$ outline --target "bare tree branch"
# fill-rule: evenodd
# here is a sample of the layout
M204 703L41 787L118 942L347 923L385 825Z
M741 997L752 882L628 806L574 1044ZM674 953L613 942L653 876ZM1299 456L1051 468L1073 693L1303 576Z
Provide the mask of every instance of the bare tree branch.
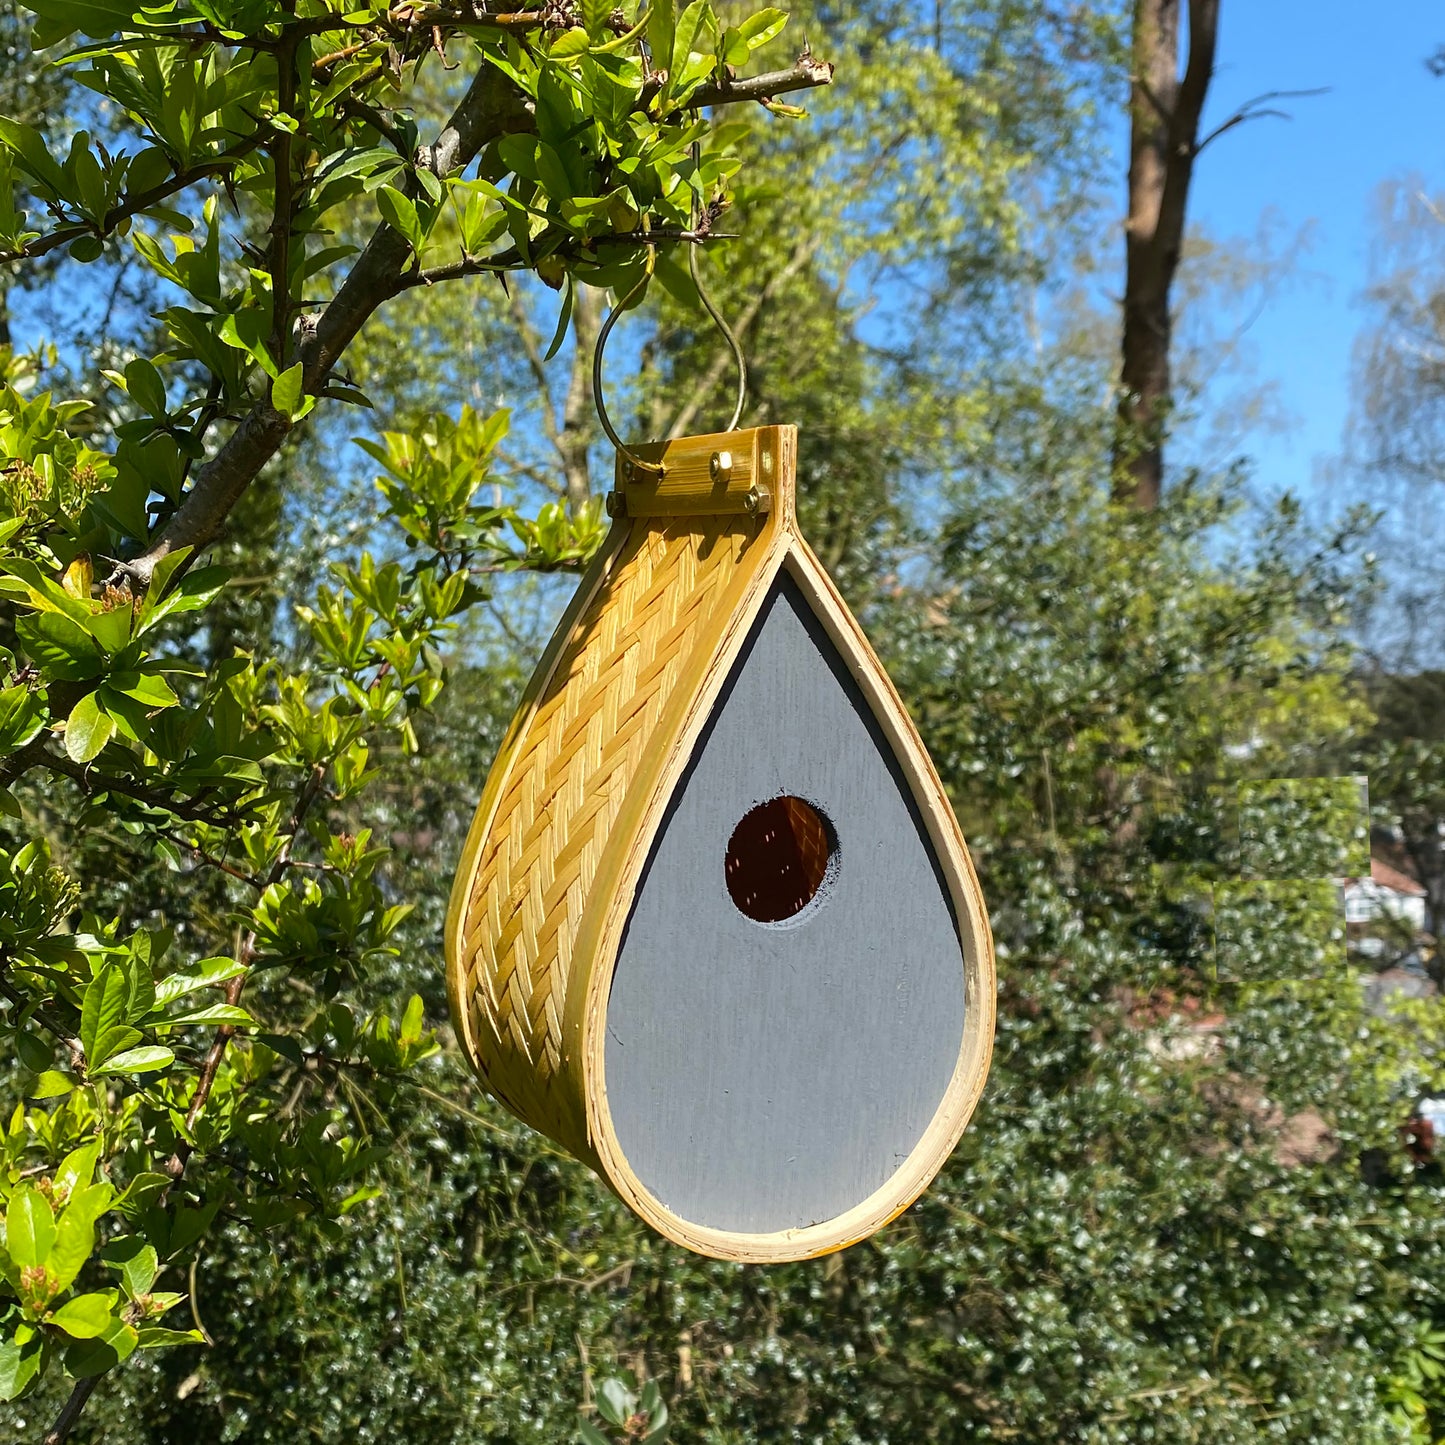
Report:
M1300 90L1279 90L1267 92L1244 103L1233 114L1196 144L1194 151L1196 157L1213 141L1237 126L1251 120L1269 117L1289 120L1293 118L1290 112L1267 105L1271 101L1289 99L1314 97L1330 93L1331 87L1326 86Z
M701 85L686 101L689 108L770 99L777 95L831 84L835 73L834 65L804 53L792 68L737 80L730 80Z

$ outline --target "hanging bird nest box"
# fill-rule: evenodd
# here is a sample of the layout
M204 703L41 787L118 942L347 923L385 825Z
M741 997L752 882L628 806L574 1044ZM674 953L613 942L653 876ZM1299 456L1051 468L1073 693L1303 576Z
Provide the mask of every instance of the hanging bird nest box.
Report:
M589 1163L636 1212L667 1237L706 1255L758 1263L811 1257L863 1239L911 1204L947 1158L973 1111L987 1074L994 1025L994 971L987 918L963 837L916 730L857 623L799 532L794 505L796 429L774 427L677 440L619 456L611 533L550 642L491 770L458 872L447 927L449 991L460 1037L483 1082L512 1112Z

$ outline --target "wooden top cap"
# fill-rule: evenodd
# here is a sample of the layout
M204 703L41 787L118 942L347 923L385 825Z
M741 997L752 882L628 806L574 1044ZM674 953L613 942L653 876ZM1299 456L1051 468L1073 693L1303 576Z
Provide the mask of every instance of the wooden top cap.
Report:
M790 518L793 511L793 484L790 472L779 464L780 428L770 427L684 438L673 441L640 445L631 449L632 456L617 454L615 490L608 495L608 511L611 516L643 519L740 515L764 516L775 510ZM632 457L661 466L658 472L635 465Z

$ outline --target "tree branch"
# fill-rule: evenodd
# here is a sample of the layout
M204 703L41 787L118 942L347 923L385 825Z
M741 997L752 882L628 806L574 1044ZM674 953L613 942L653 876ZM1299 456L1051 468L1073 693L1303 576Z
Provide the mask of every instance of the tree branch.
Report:
M771 72L743 79L709 83L699 87L686 100L687 109L770 99L777 95L831 84L835 73L834 65L805 52L789 70Z
M1264 93L1244 103L1234 113L1197 143L1193 149L1196 157L1213 141L1237 126L1251 120L1267 117L1279 118L1288 120L1293 118L1290 112L1270 106L1268 102L1277 100L1315 97L1329 93L1332 87L1325 86L1299 90L1277 90Z
M71 778L89 795L111 791L148 806L164 810L179 818L218 828L231 826L227 819L219 817L215 812L194 801L181 801L167 796L154 788L127 778L94 773L86 766L41 747L26 763L22 771L29 767L42 766L52 773ZM17 753L7 762L12 762L22 754Z
M266 400L257 402L210 460L197 473L193 487L146 552L126 565L124 571L142 586L148 586L156 564L174 550L188 546L199 550L215 538L236 501L281 447L293 423ZM385 223L378 226L337 292L320 315L302 347L305 391L319 394L341 355L376 309L397 291L413 255L405 238ZM484 63L435 143L419 154L418 162L442 178L467 165L482 146L506 132L531 129L533 123L520 94Z
M63 1445L80 1416L88 1400L103 1377L99 1374L77 1379L70 1395L51 1428L43 1438L42 1445Z
M345 349L381 304L407 288L489 271L511 269L509 258L469 259L427 272L413 268L411 246L402 235L384 223L378 226L332 300L317 317L301 347L305 392L319 395ZM232 507L283 443L293 423L266 400L257 402L215 454L198 470L192 488L144 554L124 565L123 572L142 588L148 586L156 564L171 552L189 546L198 552L218 535ZM522 96L490 67L483 64L435 144L419 152L418 163L442 179L466 166L483 146L504 134L530 131L535 124ZM778 94L832 83L834 67L805 53L790 70L702 86L689 99L689 108L766 99Z
M167 180L126 198L108 211L98 225L88 222L68 222L58 229L35 239L20 249L0 254L0 263L38 258L85 235L108 237L124 221L142 213L208 176L225 172L261 144L262 136L259 132L211 159L183 169Z

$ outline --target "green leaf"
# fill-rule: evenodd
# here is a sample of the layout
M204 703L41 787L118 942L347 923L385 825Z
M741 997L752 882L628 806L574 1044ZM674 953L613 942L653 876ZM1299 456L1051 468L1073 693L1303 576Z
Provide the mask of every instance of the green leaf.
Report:
M164 677L154 672L127 671L112 674L106 678L105 687L114 690L151 708L164 708L178 705L179 699Z
M47 676L65 681L85 681L100 675L104 666L104 656L96 640L74 620L60 613L48 611L20 616L15 623L16 632L29 655Z
M95 1221L110 1208L115 1201L115 1189L107 1180L102 1180L86 1187L73 1194L67 1212Z
M378 206L385 221L408 241L414 251L421 251L424 241L424 234L415 205L410 199L392 186L381 186L376 193Z
M246 1026L253 1025L257 1022L246 1009L238 1005L219 1004L157 1021L156 1027L167 1026L218 1025Z
M583 1420L579 1422L579 1431L582 1445L612 1445L612 1443L604 1433L589 1421Z
M229 569L216 566L197 570L184 578L177 588L162 598L157 597L154 583L143 607L138 631L144 632L167 616L203 609L222 592L230 576Z
M649 48L654 58L654 64L660 67L669 61L673 51L676 24L674 0L653 0L648 16L647 36Z
M157 983L155 997L157 1011L175 1000L199 989L220 984L245 972L246 965L234 958L221 956L202 960L189 971L172 974Z
M168 553L156 564L139 613L140 631L144 628L147 619L165 595L172 576L189 558L194 549L188 545Z
M27 1097L37 1101L60 1097L70 1092L75 1086L77 1081L65 1073L54 1070L48 1070L41 1073L27 1092Z
M272 406L281 414L294 421L304 414L303 365L298 361L277 376L272 385Z
M58 195L65 196L67 188L64 175L60 166L50 153L41 133L33 127L0 117L0 140L15 153L23 168Z
M775 8L764 8L741 22L736 29L751 51L759 48L777 36L786 26L788 17L786 12Z
M114 735L116 728L115 720L103 710L96 693L89 693L75 705L66 724L64 740L66 753L76 763L88 763L97 757Z
M140 1236L129 1236L112 1241L102 1253L106 1262L121 1271L122 1283L126 1294L133 1299L150 1291L159 1270L157 1250Z
M551 360L557 353L566 335L573 311L574 293L574 284L572 278L569 274L566 281L556 329L543 360Z
M157 1071L169 1067L176 1057L171 1049L157 1045L147 1045L123 1051L106 1060L103 1064L90 1070L93 1075L136 1074Z
M410 998L402 1016L397 1040L404 1045L416 1043L422 1038L424 1030L424 1006L421 996L414 994Z
M42 1359L42 1341L37 1338L22 1346L9 1339L0 1343L0 1401L11 1401L19 1398L37 1377Z
M95 1222L85 1210L66 1209L61 1215L49 1264L54 1273L54 1287L57 1293L69 1287L93 1253L95 1246Z
M23 1031L15 1036L14 1042L19 1060L24 1067L37 1072L46 1068L53 1060L53 1047L33 1032Z
M44 726L45 712L38 697L26 685L18 684L0 691L0 752L8 752L16 750L32 740Z
M587 30L581 27L572 27L558 36L549 47L550 58L561 60L575 57L588 51L591 42Z
M247 352L269 377L274 379L279 372L267 346L269 322L258 310L243 310L226 316L219 330L219 338L230 346Z
M96 1139L71 1151L64 1159L56 1171L52 1181L54 1191L68 1199L77 1192L88 1188L92 1181L100 1152L100 1141Z
M6 1213L6 1248L15 1265L20 1269L44 1265L48 1258L55 1239L55 1220L49 1201L29 1183L21 1183L12 1193Z
M139 1347L144 1349L168 1347L191 1343L204 1343L204 1337L199 1330L178 1330L157 1326L146 1326L138 1329Z
M678 18L669 68L668 95L680 99L713 70L715 63L717 21L708 0L693 0Z
M108 1292L83 1294L69 1300L49 1317L50 1322L75 1339L91 1339L101 1336L109 1327L112 1319L111 1308L114 1301L113 1295Z
M80 1039L91 1072L118 1050L128 1047L139 1039L139 1032L123 1023L130 990L129 983L121 966L113 961L106 961L83 991Z
M607 29L613 7L612 0L581 0L580 13L588 37L595 43L602 38Z
M80 1341L70 1347L65 1353L65 1368L74 1378L84 1378L104 1373L125 1360L138 1346L138 1335L136 1330L119 1319L112 1319L103 1334L96 1338Z
M623 1382L615 1378L609 1378L600 1385L597 1392L597 1407L599 1412L608 1423L620 1426L625 1424L630 1417L635 1401Z
M164 382L159 371L150 360L138 357L126 365L124 372L127 393L150 417L161 418L167 415L167 402Z

